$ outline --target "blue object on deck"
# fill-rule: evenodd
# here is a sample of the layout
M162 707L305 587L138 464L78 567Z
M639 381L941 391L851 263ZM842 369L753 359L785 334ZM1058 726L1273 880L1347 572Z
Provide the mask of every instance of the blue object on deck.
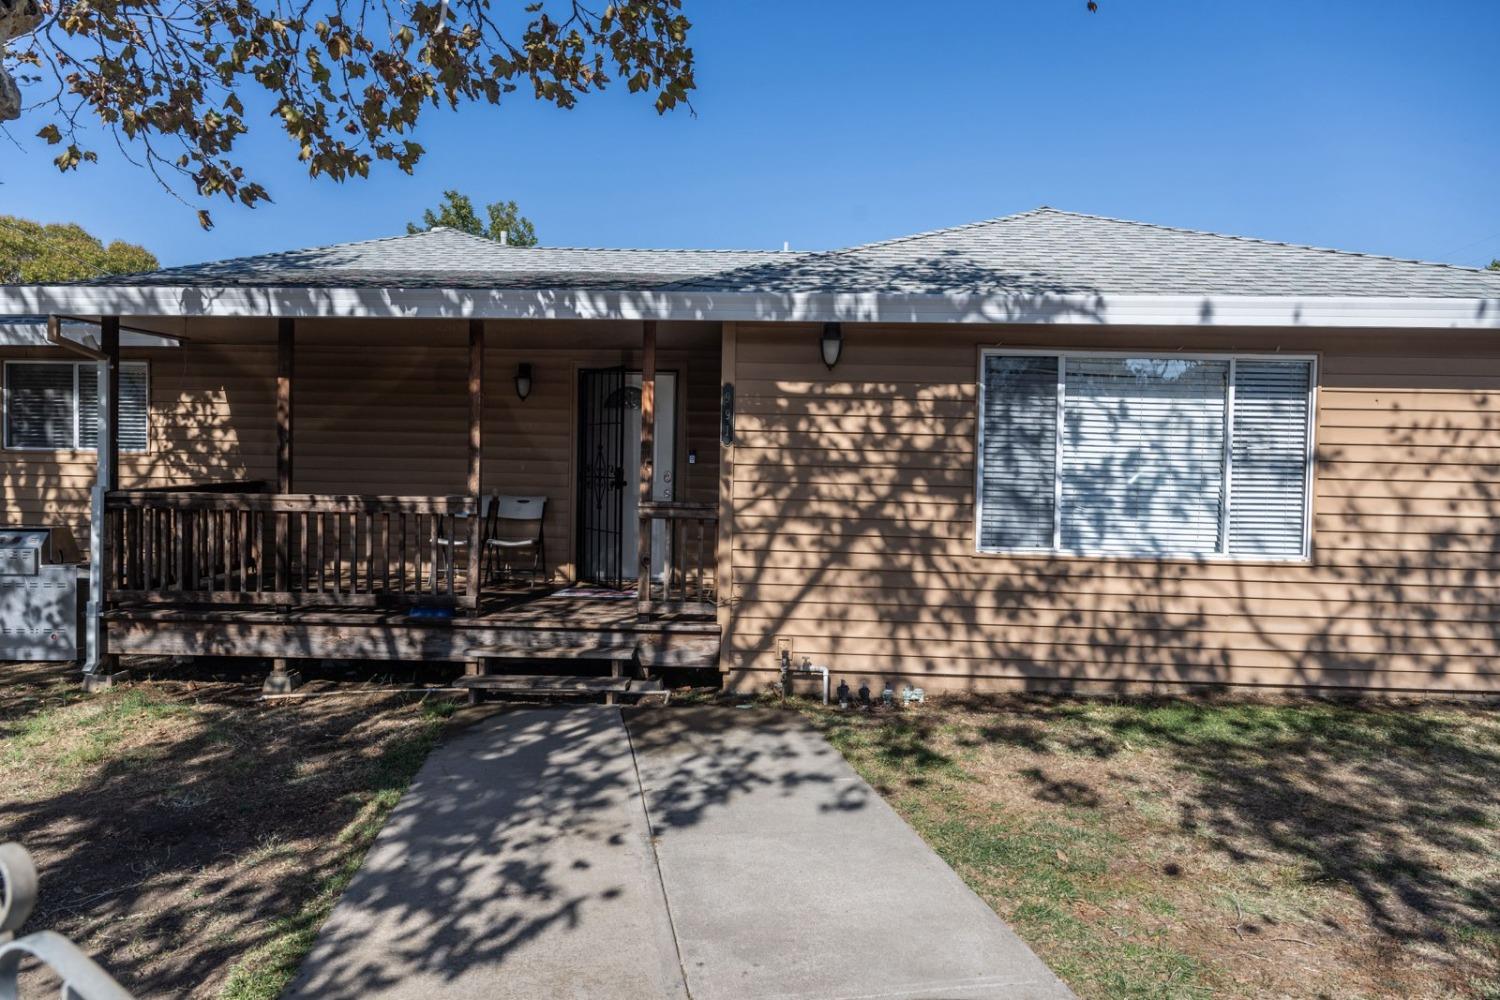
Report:
M453 616L453 609L449 607L442 607L438 606L428 607L417 606L409 609L407 617L417 619L450 620Z

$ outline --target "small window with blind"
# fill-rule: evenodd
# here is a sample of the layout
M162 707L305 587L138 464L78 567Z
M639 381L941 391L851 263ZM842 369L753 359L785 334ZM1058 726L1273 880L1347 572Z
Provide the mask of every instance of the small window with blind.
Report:
M96 365L89 362L55 362L7 361L4 367L4 447L13 450L94 450L98 442L98 391ZM149 411L149 380L146 362L122 362L120 367L119 444L122 451L145 452L148 447Z
M979 399L977 545L981 552L1026 552L1095 555L1299 559L1308 557L1313 412L1314 360L1307 357L1015 352L983 352Z

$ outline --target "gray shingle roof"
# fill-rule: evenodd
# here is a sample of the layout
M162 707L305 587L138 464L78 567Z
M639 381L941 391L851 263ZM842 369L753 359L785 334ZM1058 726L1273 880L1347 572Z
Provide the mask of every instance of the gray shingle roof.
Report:
M440 227L414 234L175 267L142 274L95 279L84 283L141 286L244 286L462 288L542 288L645 289L752 265L797 258L801 254L784 251L606 249L507 246L452 229Z
M741 269L678 282L675 288L751 292L879 292L903 294L1052 295L1109 294L1140 295L1364 297L1483 297L1500 295L1500 272L1317 248L1078 214L1045 207L1000 218L845 249L753 264Z
M1493 298L1500 295L1500 272L1302 246L1045 209L840 250L821 252L512 247L443 227L409 235L233 259L89 281L83 285L238 287L649 290L789 293L869 293L996 296L1163 295L1196 296Z

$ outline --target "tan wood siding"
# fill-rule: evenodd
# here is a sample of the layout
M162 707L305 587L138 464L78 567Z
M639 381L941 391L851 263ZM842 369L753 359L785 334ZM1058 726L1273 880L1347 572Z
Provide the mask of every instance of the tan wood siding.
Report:
M122 349L124 360L144 360L149 364L150 412L148 452L120 455L120 484L125 488L201 481L275 477L274 416L270 387L274 378L275 352L272 344L195 342L177 349ZM73 528L81 545L86 542L89 500L95 477L96 457L94 451L4 451L0 451L0 486L4 486L0 517L4 522L67 523ZM75 360L57 351L8 350L0 353L0 359Z
M741 686L773 680L778 636L791 638L795 659L826 665L856 688L861 680L980 690L1069 686L1120 688L1182 683L1469 691L1500 691L1494 652L1500 637L1500 352L1485 336L1439 332L1287 332L898 327L846 324L843 360L831 373L813 358L816 327L738 324L735 363L737 410L733 473L733 628L724 662ZM1312 559L1305 563L978 555L974 537L975 416L978 351L982 346L1317 353L1320 359Z

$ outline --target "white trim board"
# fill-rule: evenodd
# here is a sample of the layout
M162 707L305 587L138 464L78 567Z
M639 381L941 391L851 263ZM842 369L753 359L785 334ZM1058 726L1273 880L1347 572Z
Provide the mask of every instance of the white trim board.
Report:
M25 347L58 348L48 337L47 325L44 320L7 318L0 316L0 347ZM62 337L89 348L99 349L98 330L94 324L64 321L61 325ZM180 341L173 336L158 336L130 331L121 331L120 340L121 347L151 347L174 348L180 346Z
M941 323L1238 327L1500 329L1500 298L1282 297L1171 295L920 295L885 293L798 293L678 291L605 291L580 289L329 288L288 287L70 286L0 286L0 313L196 317L238 317L589 319L707 321Z

